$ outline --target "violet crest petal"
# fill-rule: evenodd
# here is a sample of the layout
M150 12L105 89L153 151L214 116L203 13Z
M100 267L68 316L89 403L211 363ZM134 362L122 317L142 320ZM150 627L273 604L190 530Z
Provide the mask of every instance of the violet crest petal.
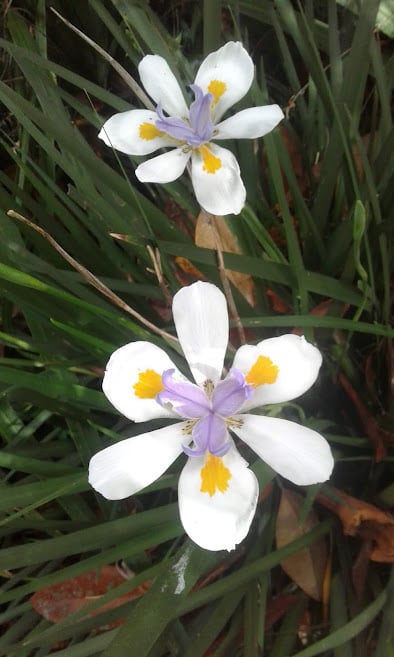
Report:
M202 91L197 85L189 85L195 94L195 101L191 104L189 116L191 125L193 130L200 138L202 143L205 141L209 141L213 135L214 125L211 119L210 113L213 96L209 93L204 95Z
M209 401L203 390L196 385L189 382L181 382L174 379L172 375L174 370L166 370L162 376L162 380L164 388L156 397L157 402L165 408L168 404L172 410L182 417L191 419L198 418L207 413L210 407Z
M212 407L214 411L224 417L228 417L238 412L241 408L248 397L250 392L250 387L246 384L243 376L241 374L241 380L231 375L219 382L212 395Z
M204 448L190 447L186 445L183 445L182 448L184 453L188 456L193 458L194 457L199 457L203 456L206 452L206 449Z
M198 449L202 449L204 445L209 452L215 455L222 451L222 449L227 441L228 434L226 425L223 419L212 413L209 414L201 418L194 428L192 433L194 442Z

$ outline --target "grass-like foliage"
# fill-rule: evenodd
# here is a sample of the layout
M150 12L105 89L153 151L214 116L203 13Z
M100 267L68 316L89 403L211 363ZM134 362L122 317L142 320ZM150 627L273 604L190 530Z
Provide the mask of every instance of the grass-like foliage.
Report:
M394 185L394 134L390 102L393 82L392 42L375 25L380 0L367 0L357 16L334 1L238 0L182 3L138 0L86 0L82 2L22 0L4 4L1 64L0 277L1 318L0 411L1 453L0 538L1 610L0 657L43 657L53 653L67 657L284 657L288 656L387 657L392 654L394 591L390 563L394 558L394 542L388 515L386 525L373 516L347 536L330 510L338 501L333 487L303 491L300 515L305 530L278 548L275 537L281 491L290 487L260 463L254 465L263 493L248 539L233 553L209 553L185 539L177 514L176 487L181 458L158 482L126 502L107 502L87 485L87 466L92 455L110 443L142 431L116 414L101 392L102 371L112 350L134 339L151 340L177 358L170 307L171 295L198 276L222 286L223 266L246 276L231 286L235 304L249 343L297 329L318 345L325 358L319 382L302 401L268 409L319 430L330 442L337 461L332 485L383 510L394 505L392 442L394 438L391 306ZM240 216L225 219L236 248L232 254L198 246L193 235L199 211L187 176L165 186L141 185L133 174L138 159L116 154L96 138L104 120L113 113L142 105L118 70L120 66L138 82L137 66L143 55L154 52L166 58L182 85L190 83L203 56L229 40L242 40L256 64L256 81L238 108L277 102L287 115L281 127L257 142L241 141L230 145L239 159L248 202ZM53 624L31 606L32 593L122 559L136 574L79 610L72 608ZM51 6L108 53L105 58L50 11ZM280 564L303 548L298 579L284 572ZM322 601L311 600L306 581L308 572L323 580ZM117 607L113 601L151 580L153 584L143 596ZM385 565L368 560L372 550L385 545ZM242 293L246 280L255 303L249 306ZM316 553L329 555L319 573ZM108 602L102 614L91 613ZM150 421L144 431L160 426ZM235 328L230 339L238 347ZM243 453L253 465L253 453Z

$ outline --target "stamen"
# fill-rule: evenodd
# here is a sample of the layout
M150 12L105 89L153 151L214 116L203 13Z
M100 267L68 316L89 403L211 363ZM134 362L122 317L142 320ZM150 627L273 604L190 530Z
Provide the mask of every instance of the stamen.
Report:
M211 151L208 146L200 146L198 149L203 159L203 170L210 174L214 174L217 170L221 169L222 165L221 159L213 155Z
M151 140L164 135L165 133L161 131L154 124L147 122L145 122L139 125L139 138L146 140Z
M213 97L212 106L216 105L218 101L223 94L226 90L227 89L227 85L222 81L218 80L212 80L209 85L208 88L208 92L212 94Z
M234 429L242 427L244 422L241 418L230 417L225 419L226 424L229 429Z
M232 476L230 470L225 466L224 466L222 458L209 454L203 467L200 472L201 478L201 486L200 491L208 493L212 497L217 491L224 493L228 488L228 483Z
M187 421L182 429L182 433L186 435L191 435L194 427L195 425L198 421L198 419L192 419L194 420L189 420Z
M273 384L277 379L279 372L279 368L269 357L260 355L247 374L245 378L247 383L255 387L265 384Z
M203 386L205 392L209 399L210 398L211 398L214 388L214 386L213 382L209 379L208 379L204 381Z
M163 390L162 376L157 372L151 369L148 369L141 373L140 371L138 381L133 385L134 392L136 396L142 399L155 399L158 393Z

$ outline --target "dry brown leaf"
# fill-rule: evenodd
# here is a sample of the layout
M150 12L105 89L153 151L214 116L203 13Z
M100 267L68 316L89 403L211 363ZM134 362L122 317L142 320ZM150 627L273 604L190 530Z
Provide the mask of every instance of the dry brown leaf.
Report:
M284 314L290 314L291 308L276 292L267 287L265 291L273 311L277 313Z
M335 488L330 488L331 494L320 492L317 497L318 502L335 513L339 518L342 524L344 534L359 537L363 540L372 542L369 557L372 561L389 563L394 562L394 517L375 506L353 497Z
M189 276L191 276L199 281L205 281L206 279L203 273L192 264L188 259L181 256L176 256L175 261L178 266L183 272ZM189 283L184 283L184 285L188 285Z
M314 599L320 601L322 597L322 587L327 561L327 548L324 538L320 538L308 547L301 550L281 562L281 566L288 576L308 595ZM302 496L294 492L283 490L276 523L276 541L278 549L282 547L307 533L319 524L319 520L312 509L300 525L299 520L304 500Z
M98 571L94 570L39 590L31 598L31 603L36 612L49 621L56 623L66 618L71 614L81 609L102 596L111 589L115 588L126 580L114 565L104 565ZM89 615L94 616L121 605L144 594L151 583L147 583L121 595L97 609ZM124 621L115 621L112 626L119 624Z
M223 252L240 254L241 252L239 245L233 234L227 225L224 217L220 216L212 215L202 210L198 216L195 231L195 245L202 248L208 248L214 250L218 249ZM250 275L229 270L225 270L226 276L239 291L252 308L256 305L254 294L254 283Z

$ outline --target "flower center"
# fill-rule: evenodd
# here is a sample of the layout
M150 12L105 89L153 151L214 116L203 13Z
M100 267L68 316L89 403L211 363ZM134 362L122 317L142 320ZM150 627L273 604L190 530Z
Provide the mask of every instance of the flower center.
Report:
M168 370L163 373L162 380L163 389L156 395L156 401L163 406L170 409L181 417L192 420L187 427L187 433L192 435L194 446L191 448L185 445L183 449L188 456L201 456L207 453L218 457L222 456L228 451L232 444L228 434L228 427L232 421L232 416L238 412L244 403L253 393L253 388L245 382L244 374L233 368L225 379L221 381L213 388L212 382L203 389L193 383L174 380L173 376L174 370Z
M177 140L185 143L193 148L197 148L212 138L214 130L214 125L211 119L211 107L214 97L212 93L204 94L201 88L194 84L190 86L196 98L190 106L188 121L178 118L165 116L160 105L158 105L157 110L158 120L156 120L155 125L158 131L163 132Z

